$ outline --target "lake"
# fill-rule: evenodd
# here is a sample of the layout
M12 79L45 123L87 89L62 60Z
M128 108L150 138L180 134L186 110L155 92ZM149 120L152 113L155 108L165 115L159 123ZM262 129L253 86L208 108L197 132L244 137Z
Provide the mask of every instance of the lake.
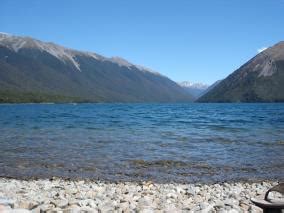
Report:
M202 104L193 103L189 104L14 104L0 104L0 176L4 177L25 178L35 177L42 178L57 176L68 178L77 178L96 179L106 181L132 181L151 180L157 182L211 182L251 180L283 179L284 175L284 104Z

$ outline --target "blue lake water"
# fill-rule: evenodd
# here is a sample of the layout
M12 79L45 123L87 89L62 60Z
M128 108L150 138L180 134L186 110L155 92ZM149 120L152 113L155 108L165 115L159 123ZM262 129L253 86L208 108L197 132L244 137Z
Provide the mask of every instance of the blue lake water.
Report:
M284 179L284 104L197 104L192 104L38 104L0 105L0 176L21 178L58 176L68 178L83 178L98 179L108 181L133 181L150 180L158 182L206 182L247 180Z

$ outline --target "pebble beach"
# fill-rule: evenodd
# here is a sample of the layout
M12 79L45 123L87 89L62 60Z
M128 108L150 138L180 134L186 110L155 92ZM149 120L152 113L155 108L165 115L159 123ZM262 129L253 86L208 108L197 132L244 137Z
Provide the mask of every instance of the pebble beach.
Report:
M268 189L277 184L277 182L268 181L264 182L252 183L237 182L231 183L205 184L181 184L175 183L161 184L150 182L145 182L137 183L131 182L109 183L97 181L77 180L76 181L59 179L20 180L14 179L0 178L0 212L62 212L66 213L73 212L201 212L229 212L233 213L242 212L263 212L251 203L250 198L262 196Z

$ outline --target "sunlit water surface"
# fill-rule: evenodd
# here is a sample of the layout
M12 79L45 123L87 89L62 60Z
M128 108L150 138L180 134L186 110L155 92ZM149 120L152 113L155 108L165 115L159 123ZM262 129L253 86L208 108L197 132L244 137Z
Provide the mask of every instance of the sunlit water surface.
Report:
M57 176L69 178L87 178L111 181L133 181L150 180L158 182L207 182L245 180L283 179L284 175L284 104L76 104L28 104L10 105L0 105L0 176L23 178L30 177L48 177Z

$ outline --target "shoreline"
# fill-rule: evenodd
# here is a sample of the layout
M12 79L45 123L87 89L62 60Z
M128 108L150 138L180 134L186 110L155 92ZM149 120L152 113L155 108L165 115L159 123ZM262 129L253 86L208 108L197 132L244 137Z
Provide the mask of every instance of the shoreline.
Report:
M250 184L254 183L256 184L266 182L270 183L275 182L283 182L282 179L276 178L278 177L272 178L260 178L248 179L244 178L236 179L223 180L201 181L202 180L197 181L193 180L187 181L165 180L161 180L161 181L149 178L139 180L135 179L131 180L116 179L114 180L99 178L78 177L58 176L9 176L5 175L1 176L0 174L0 180L4 179L7 180L28 181L39 181L43 180L47 181L51 181L59 180L69 182L76 182L80 181L96 183L97 182L105 184L119 184L123 183L136 184L141 184L147 182L151 182L155 184L176 184L185 185L189 184L198 185L208 185L221 184L228 183L226 184L242 183L246 183Z
M25 212L78 212L82 211L91 212L233 212L260 212L262 211L250 202L250 198L264 195L267 190L278 183L277 181L247 182L237 182L208 184L194 183L183 184L179 183L154 183L150 181L146 182L121 182L115 183L98 181L78 180L66 180L58 178L49 179L27 180L22 180L11 178L0 178L0 210L22 209Z

